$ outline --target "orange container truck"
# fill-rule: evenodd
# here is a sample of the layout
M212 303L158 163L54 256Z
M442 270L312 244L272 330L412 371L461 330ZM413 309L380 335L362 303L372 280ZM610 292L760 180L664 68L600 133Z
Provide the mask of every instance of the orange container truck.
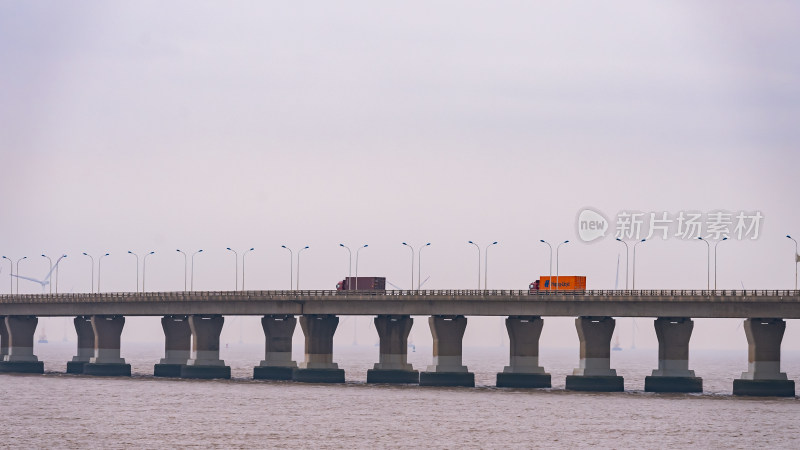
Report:
M551 277L549 276L541 276L539 280L531 283L529 287L531 291L558 290L581 291L586 290L586 276L566 276Z

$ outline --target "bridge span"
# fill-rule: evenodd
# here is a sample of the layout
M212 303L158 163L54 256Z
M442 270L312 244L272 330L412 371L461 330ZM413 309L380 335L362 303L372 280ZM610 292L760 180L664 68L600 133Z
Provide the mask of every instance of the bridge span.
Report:
M474 386L474 376L462 362L462 340L469 316L505 316L510 342L509 364L497 376L497 387L550 388L551 377L538 362L539 336L546 316L574 317L580 344L579 365L567 379L566 389L597 391L622 391L623 380L610 365L610 348L616 317L652 317L659 342L658 368L645 380L645 390L660 392L702 392L702 379L689 369L689 344L694 318L742 318L749 349L749 369L734 380L733 393L740 395L795 395L794 381L780 371L780 349L787 319L800 319L800 290L731 291L657 290L516 291L512 290L292 291L237 291L13 295L0 296L0 372L43 373L43 364L32 351L38 316L73 316L78 339L77 354L68 364L68 373L111 376L130 375L130 367L120 355L121 335L126 316L160 316L165 336L165 356L154 368L154 375L189 378L230 378L230 369L219 357L219 338L225 315L260 315L265 335L265 358L254 370L254 378L292 380L304 382L344 382L346 376L333 359L333 337L341 315L372 315L380 340L380 360L368 373L368 383L418 383L422 385ZM432 364L420 373L407 363L407 341L413 320L412 316L427 316L434 343ZM305 360L299 364L292 360L292 337L298 320L305 336Z

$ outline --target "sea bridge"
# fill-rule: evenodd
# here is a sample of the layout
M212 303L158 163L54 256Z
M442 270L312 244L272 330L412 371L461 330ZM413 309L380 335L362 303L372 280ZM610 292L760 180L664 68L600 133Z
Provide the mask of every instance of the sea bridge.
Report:
M462 362L462 340L469 316L505 316L510 343L509 364L497 376L497 387L548 388L552 378L538 362L539 339L545 317L574 317L580 344L579 365L566 380L566 389L596 391L623 391L623 380L610 365L610 348L616 317L652 317L659 344L658 368L646 378L644 390L660 392L702 392L702 379L689 369L689 343L695 318L742 318L749 349L749 369L734 380L733 393L739 395L795 396L795 383L780 371L780 349L787 319L800 319L800 290L596 290L574 291L466 290L399 290L371 291L287 290L283 291L239 291L0 295L0 372L43 373L43 364L32 351L38 317L73 317L78 339L76 354L66 367L69 373L105 376L130 375L130 367L120 355L120 342L126 316L160 316L165 336L165 357L153 367L155 376L194 378L230 378L230 369L219 357L219 337L226 315L260 315L265 335L265 358L254 370L254 378L290 380L305 382L345 382L345 373L333 360L333 337L341 315L372 316L380 339L380 359L368 373L368 383L417 383L421 385L474 386L474 376ZM411 316L427 316L433 339L433 363L420 373L407 363L407 338L414 320ZM298 320L305 336L304 362L292 361L292 337Z

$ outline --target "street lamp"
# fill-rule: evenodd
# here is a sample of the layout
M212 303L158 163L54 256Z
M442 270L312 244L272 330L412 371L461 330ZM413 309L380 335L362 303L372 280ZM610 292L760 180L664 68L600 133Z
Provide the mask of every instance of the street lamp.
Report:
M306 246L298 250L298 256L297 273L298 277L297 278L297 290L299 290L300 274L300 258L302 251L309 248L309 246ZM357 269L357 264L356 266L356 271Z
M238 253L234 250L233 250L229 247L227 247L226 250L233 252L235 256L235 291L238 291Z
M243 271L242 278L242 289L244 292L245 288L245 258L247 253L253 251L254 249L255 248L250 248L243 253L242 266L242 273Z
M481 254L481 250L479 245L470 240L468 243L473 245L477 248L478 252L478 265L477 270L478 290L480 290L480 286L481 286L480 282Z
M101 272L101 264L103 257L111 255L108 253L104 253L106 254L101 255L98 260L98 273L97 288L97 292L100 293L101 281L101 276L100 278Z
M187 282L188 262L186 253L180 250L181 249L176 249L176 252L180 253L183 255L184 261L184 292L188 291L187 290Z
M352 254L350 248L341 243L340 242L339 246L345 248L348 252L349 257L348 262L349 263L348 270L348 278L352 278Z
M138 254L135 253L131 251L126 252L133 255L136 257L136 291L138 294L139 280L139 259Z
M358 290L358 274L359 254L361 249L368 247L368 246L369 245L365 244L364 245L358 248L356 254L355 275L355 290Z
M414 275L413 277L414 271L413 272L414 265L414 259L415 252L413 247L409 245L405 242L402 242L402 245L407 246L411 251L411 282L410 289L413 290L414 284Z
M495 241L494 242L486 246L484 253L484 273L484 289L488 289L488 249L492 246L498 244L498 243L499 242Z
M627 290L628 288L628 284L629 264L629 258L630 260L629 252L629 248L627 242L624 241L619 238L616 238L616 240L624 244L626 248L626 278L625 276L626 285L625 289Z
M16 265L16 272L17 276L16 289L18 295L19 293L19 262L28 258L26 256L17 260Z
M192 254L191 261L191 271L190 288L193 292L193 284L194 264L194 257L199 253L203 252L202 248Z
M55 294L58 294L58 290L59 270L59 265L62 259L66 258L68 256L66 254L62 254L62 256L57 261L55 265Z
M48 260L49 262L49 269L48 276L50 276L52 272L53 269L52 264L52 259L44 254L40 255ZM52 295L52 284L50 281L49 286L49 291Z
M569 240L565 240L558 245L556 249L556 289L560 288L559 287L558 282L559 284L559 264L560 260L559 255L560 246L569 242Z
M94 293L94 260L92 256L85 252L81 253L90 258L91 262L91 290L90 288L91 293Z
M553 282L552 277L552 271L553 253L551 244L549 242L540 239L540 242L545 244L548 245L550 252L549 274L549 284L548 289L552 291L552 286Z
M5 259L9 261L10 265L10 273L9 277L10 283L10 294L13 295L13 261L9 258L5 256L2 256L2 259Z
M146 292L145 288L146 274L146 265L147 257L155 253L153 250L145 255L143 259L142 278L142 293Z
M421 246L418 252L418 290L420 290L422 281L421 278L421 258L422 250L427 247L431 245L431 243L428 243L423 246ZM412 283L412 287L413 289L413 285Z
M714 250L715 268L715 292L717 289L717 246L722 242L728 240L728 237L725 237L721 240L716 242Z
M798 263L800 263L800 253L798 253L798 242L793 238L789 235L786 235L786 237L793 241L795 244L795 290L799 289L798 288Z
M711 253L710 246L709 242L702 237L697 237L697 239L703 241L707 246L707 290L710 290L710 263Z
M635 282L636 262L636 247L641 243L646 241L646 239L642 239L634 244L633 255L633 268L632 283L632 287L634 291L635 289Z
M291 249L284 245L280 246L290 252L290 290L292 289L293 285L293 253Z

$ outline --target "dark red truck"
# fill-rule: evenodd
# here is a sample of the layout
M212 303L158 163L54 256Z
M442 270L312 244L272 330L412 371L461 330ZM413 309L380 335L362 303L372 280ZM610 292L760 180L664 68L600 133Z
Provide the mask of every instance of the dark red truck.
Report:
M386 291L386 277L347 277L336 284L336 290L341 291L363 290L370 291Z

